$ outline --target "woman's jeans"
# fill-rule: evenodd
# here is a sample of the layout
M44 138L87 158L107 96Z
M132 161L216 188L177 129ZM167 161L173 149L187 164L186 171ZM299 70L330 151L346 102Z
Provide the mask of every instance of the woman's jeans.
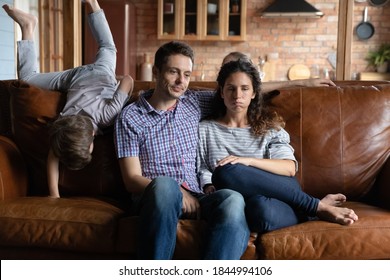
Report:
M303 192L296 178L274 174L260 169L239 164L229 164L215 168L212 178L213 185L218 189L231 189L240 193L244 196L246 203L246 208L245 210L250 230L262 233L297 224L301 221L303 213L306 216L315 216L319 200Z
M176 181L169 177L157 177L148 185L137 204L137 213L140 217L138 252L139 259L170 259L173 257L176 241L176 234L178 221L182 214L182 195L180 187ZM207 226L203 254L203 259L239 259L247 247L250 232L245 217L245 202L241 194L231 190L226 189L214 193L210 195L194 194L199 200L201 211L201 218L207 221Z

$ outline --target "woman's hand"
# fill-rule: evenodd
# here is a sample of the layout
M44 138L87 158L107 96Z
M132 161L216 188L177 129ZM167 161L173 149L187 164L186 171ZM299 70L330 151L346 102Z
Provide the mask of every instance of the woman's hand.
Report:
M232 155L230 155L222 159L217 163L217 167L220 166L222 166L230 163L231 164L235 164L239 163L248 166L250 166L253 159L254 158L244 157L240 157Z

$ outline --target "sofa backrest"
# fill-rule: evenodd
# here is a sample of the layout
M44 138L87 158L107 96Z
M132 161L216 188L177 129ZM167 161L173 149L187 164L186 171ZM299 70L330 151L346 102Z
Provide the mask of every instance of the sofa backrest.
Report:
M321 197L327 193L343 192L351 199L358 199L368 192L372 186L378 173L390 154L389 142L390 138L390 83L348 81L338 83L339 87L323 87L319 88L299 87L281 89L280 94L271 99L270 104L286 119L286 129L290 134L291 140L299 166L297 177L306 192ZM18 81L0 81L0 98L9 101L12 119L2 103L1 108L0 131L3 135L9 125L5 123L7 119L12 120L12 132L7 132L19 147L29 168L30 180L30 194L47 194L46 159L48 148L47 124L56 118L65 101L65 95L59 92L43 90ZM79 195L124 197L128 195L123 184L115 154L112 131L108 131L105 135L96 137L92 162L85 168L79 171L72 171L61 167L60 180L60 190L63 195ZM154 83L136 81L132 99L136 99L140 91L155 87ZM216 88L216 82L191 82L190 87L199 90Z

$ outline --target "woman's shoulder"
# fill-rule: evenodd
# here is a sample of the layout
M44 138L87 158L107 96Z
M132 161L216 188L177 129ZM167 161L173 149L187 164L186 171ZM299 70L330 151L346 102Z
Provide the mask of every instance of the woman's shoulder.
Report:
M215 122L214 120L204 119L206 120L202 120L199 124L199 129L204 130L202 131L208 130L212 127L213 127Z
M275 128L270 129L267 134L270 135L268 136L272 138L287 139L285 140L289 141L290 137L289 133L283 128L281 128L281 127L277 129Z

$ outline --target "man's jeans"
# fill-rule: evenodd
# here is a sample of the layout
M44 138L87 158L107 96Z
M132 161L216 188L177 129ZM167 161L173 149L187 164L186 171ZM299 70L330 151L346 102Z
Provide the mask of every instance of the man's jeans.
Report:
M176 181L169 177L157 177L146 188L139 202L138 213L140 217L138 255L139 259L170 259L173 257L176 241L176 234L178 221L182 213L182 195L180 187ZM206 220L207 224L203 254L203 259L239 259L246 250L249 238L249 229L246 222L245 213L245 203L242 195L234 191L225 189L209 195L196 194L200 204L202 219Z
M274 174L260 169L239 164L228 164L224 166L217 167L213 174L212 181L214 185L217 189L232 189L242 194L246 201L246 214L248 223L250 230L262 233L297 224L302 220L303 216L315 216L319 200L303 192L296 178Z

